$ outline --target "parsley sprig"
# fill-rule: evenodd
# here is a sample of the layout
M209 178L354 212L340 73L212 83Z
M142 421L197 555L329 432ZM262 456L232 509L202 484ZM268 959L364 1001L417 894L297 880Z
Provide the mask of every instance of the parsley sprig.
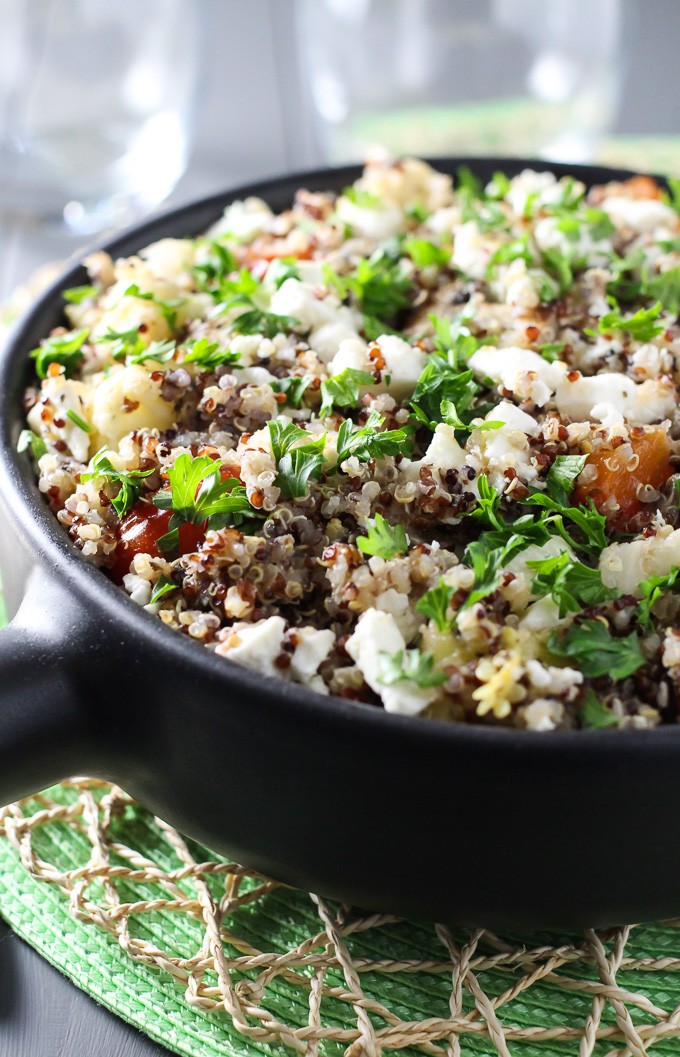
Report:
M382 424L383 418L375 409L370 414L363 427L355 426L350 418L345 419L338 432L337 443L337 469L348 458L355 457L361 462L366 462L370 459L409 453L411 449L410 434L406 429L398 429L381 431L377 428Z
M142 480L154 472L152 468L144 471L136 470L117 470L113 465L110 459L110 455L104 447L95 454L90 463L90 469L80 475L81 482L103 479L107 485L119 485L118 491L111 502L119 517L123 518L139 498L142 488Z
M608 626L601 620L591 619L571 624L566 632L554 631L550 634L548 641L548 649L555 656L575 662L586 677L595 678L607 675L616 680L624 679L633 674L646 662L640 646L640 641L635 631L624 637L613 636Z
M383 650L379 652L380 673L377 678L380 683L389 686L399 682L413 682L419 687L424 689L439 686L446 682L447 677L444 672L436 670L434 666L434 655L429 652L422 653L416 649L398 650L392 655Z
M300 321L293 317L268 311L268 304L260 283L248 269L241 269L236 279L224 279L220 285L220 303L216 311L222 315L236 308L244 308L230 323L227 329L245 335L260 334L269 339L274 338L277 334L295 329L300 327Z
M322 405L319 413L322 418L329 413L334 405L341 408L348 407L356 407L361 387L375 385L375 378L371 373L349 367L338 374L325 380L321 384Z
M440 633L446 630L452 625L448 613L455 590L453 586L448 584L440 577L437 585L423 594L416 604L416 610L433 620Z
M207 456L194 457L182 452L168 471L169 489L159 492L154 498L154 504L160 509L172 511L168 532L157 541L158 548L166 554L177 549L179 542L179 528L186 523L201 525L207 521L207 529L218 529L230 525L239 526L263 515L249 504L245 487L235 478L221 479L219 463Z
M637 620L648 630L652 630L652 615L651 611L654 605L661 597L663 593L673 588L680 573L680 567L674 566L666 575L653 575L641 582L639 586L642 596L637 605L636 614Z
M585 607L616 599L622 594L618 589L604 587L599 569L588 567L565 551L560 555L540 560L527 561L526 565L536 573L531 585L532 593L538 597L550 595L559 609L560 619L570 612L579 612Z
M32 350L29 355L35 360L36 372L39 378L44 379L48 374L48 369L51 364L56 363L64 367L66 376L70 377L80 365L84 357L82 347L89 335L89 331L86 327L61 335L55 335L44 340L39 347Z
M409 539L402 524L390 525L380 513L376 513L375 519L368 522L367 535L357 537L357 546L362 553L377 556L388 560L408 552Z
M286 418L278 418L268 422L272 451L278 470L276 482L283 498L300 498L306 495L309 480L319 477L326 463L323 453L326 440L325 434L315 437Z

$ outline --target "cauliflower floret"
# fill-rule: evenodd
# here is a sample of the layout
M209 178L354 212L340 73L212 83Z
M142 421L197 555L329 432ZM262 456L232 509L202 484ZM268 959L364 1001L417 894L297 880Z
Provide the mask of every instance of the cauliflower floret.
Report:
M99 442L114 447L129 431L145 428L163 430L169 429L175 422L175 409L173 404L162 397L160 383L151 378L150 372L139 364L115 369L94 388L92 398L92 422Z

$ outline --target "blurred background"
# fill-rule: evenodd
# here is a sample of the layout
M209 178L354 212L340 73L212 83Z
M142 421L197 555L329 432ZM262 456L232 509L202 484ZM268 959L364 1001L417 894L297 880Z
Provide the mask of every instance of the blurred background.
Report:
M201 0L0 0L0 301L29 279L41 265L81 252L83 246L153 210L261 176L361 158L377 144L397 153L522 155L569 161L600 161L680 174L680 99L676 40L680 39L680 4L673 0L252 0L247 4ZM46 276L45 271L13 301L14 314Z

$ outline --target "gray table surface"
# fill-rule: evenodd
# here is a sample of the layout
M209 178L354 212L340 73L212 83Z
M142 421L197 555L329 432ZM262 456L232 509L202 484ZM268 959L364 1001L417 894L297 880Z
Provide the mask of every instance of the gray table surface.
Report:
M169 1053L99 1005L77 988L19 938L0 919L0 1056L5 1057L163 1057Z

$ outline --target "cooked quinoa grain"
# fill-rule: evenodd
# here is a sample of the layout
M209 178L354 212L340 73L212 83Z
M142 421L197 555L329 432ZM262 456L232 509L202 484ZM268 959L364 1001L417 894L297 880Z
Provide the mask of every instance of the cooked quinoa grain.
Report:
M678 722L680 673L680 327L680 205L647 176L587 189L574 179L527 171L511 179L500 173L484 188L466 171L455 182L418 160L370 163L359 180L339 195L299 191L291 208L276 216L256 197L231 204L215 227L197 240L164 239L123 261L98 253L87 261L92 285L67 292L66 322L33 351L38 381L25 395L28 423L21 445L30 446L45 499L86 560L100 567L139 605L219 656L310 688L404 714L547 731L585 727L645 727Z

